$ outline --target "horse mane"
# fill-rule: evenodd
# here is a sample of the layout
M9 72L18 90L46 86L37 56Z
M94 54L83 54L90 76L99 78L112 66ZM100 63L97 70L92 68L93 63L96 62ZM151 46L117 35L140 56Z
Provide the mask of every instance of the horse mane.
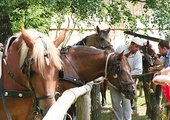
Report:
M106 52L106 50L102 50L97 48L93 46L84 46L79 45L75 46L70 47L74 49L79 49L76 51L81 52L94 54L98 54L102 52L102 51L105 52ZM96 52L91 52L91 51L95 51Z
M85 44L86 45L87 40L88 36L86 36L86 37L79 41L75 44L73 45L84 45Z
M50 38L46 35L35 30L31 29L29 29L28 31L27 29L27 34L31 35L30 36L35 42L32 55L36 64L37 64L38 68L41 74L42 72L42 75L45 71L45 65L46 63L44 59L45 52L43 43L42 42L40 36L44 39L47 46L47 55L49 59L50 63L50 67L54 65L55 67L56 65L56 68L60 69L62 68L62 64L59 54L60 56L59 52L60 53L59 51L54 44ZM28 53L28 51L29 49L24 41L23 39L20 47L21 56L20 59L20 69L22 65L23 65ZM19 39L22 39L22 36L21 33Z

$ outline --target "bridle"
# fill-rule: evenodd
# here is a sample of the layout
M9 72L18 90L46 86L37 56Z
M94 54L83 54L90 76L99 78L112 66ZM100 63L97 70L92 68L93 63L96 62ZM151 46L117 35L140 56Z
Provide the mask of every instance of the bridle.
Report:
M96 42L99 42L100 48L104 50L105 49L109 47L113 47L112 43L111 45L110 42L107 44L103 44L102 40L103 41L105 41L101 39L104 39L99 36L97 36L98 34L95 35L94 45L92 46L95 46ZM97 40L97 37L101 38L99 39L101 40Z
M117 80L119 84L120 88L121 86L122 92L123 90L126 94L128 90L128 85L135 84L135 82L130 82L122 83L119 77L120 75L121 77L122 66L121 68L121 63L120 62L122 61L118 61L116 58L118 54L119 53L113 53L113 52L109 54L106 61L105 72L104 80L107 80L108 79L108 75L112 72L110 71L113 71L113 78ZM109 70L109 68L107 68L109 59L112 54L113 56L112 62L112 66ZM117 87L113 85L114 87L118 89Z
M28 53L27 56L24 62L24 63L21 68L22 72L22 73L27 75L28 82L30 87L33 94L34 103L33 107L34 109L33 116L38 114L42 116L44 116L43 113L43 108L42 110L39 106L39 101L45 99L49 99L55 97L56 93L53 95L49 95L38 97L37 97L33 86L30 77L31 79L31 65L34 64L34 59L32 55L29 57L28 58ZM47 54L43 55L46 56L46 55Z
M21 68L22 72L22 73L27 75L28 82L31 89L31 90L20 91L18 90L4 90L3 84L3 80L1 76L0 82L1 88L0 93L1 91L0 97L2 97L3 104L5 109L8 120L12 120L12 119L9 112L6 101L6 98L33 98L34 102L33 106L34 110L32 114L32 120L36 119L36 117L40 116L40 117L44 116L43 111L44 110L39 107L39 101L41 100L55 97L56 93L53 94L55 95L49 95L45 96L37 97L33 86L31 80L31 65L34 64L34 57L31 55L29 58L28 56L29 50L27 53L27 57L25 59L23 64ZM5 59L6 55L3 55L2 62L4 65L7 71L9 76L17 83L24 88L28 89L25 85L20 82L10 70L7 64ZM47 48L44 38L40 36L42 42L44 46L44 50L47 50ZM46 55L47 54L43 55L46 56Z

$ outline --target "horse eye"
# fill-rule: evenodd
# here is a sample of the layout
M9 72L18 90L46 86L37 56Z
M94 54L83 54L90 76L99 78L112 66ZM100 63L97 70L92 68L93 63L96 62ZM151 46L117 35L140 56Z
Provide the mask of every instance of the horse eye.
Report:
M117 74L121 72L121 68L122 67L118 66L115 72L117 73Z
M103 41L106 39L102 38L100 39Z
M30 72L30 76L31 78L37 74L35 71L31 70Z

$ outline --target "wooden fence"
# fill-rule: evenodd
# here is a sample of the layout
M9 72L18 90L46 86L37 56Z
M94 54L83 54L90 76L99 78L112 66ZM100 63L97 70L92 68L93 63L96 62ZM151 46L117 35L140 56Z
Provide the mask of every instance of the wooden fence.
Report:
M70 106L76 101L77 105L78 106L76 106L78 110L77 111L77 119L80 120L90 120L90 111L89 94L87 94L91 91L93 84L93 82L90 82L85 85L81 87L73 88L70 89L65 91L59 99L52 105L47 113L43 119L44 120L62 120L64 119L67 112Z

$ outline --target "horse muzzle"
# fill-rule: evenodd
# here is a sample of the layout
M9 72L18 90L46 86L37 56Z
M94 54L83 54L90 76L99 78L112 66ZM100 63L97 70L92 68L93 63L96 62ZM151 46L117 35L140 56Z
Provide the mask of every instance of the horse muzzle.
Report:
M134 99L135 98L137 94L137 90L135 89L127 89L127 90L123 92L126 98L132 100L130 99Z

